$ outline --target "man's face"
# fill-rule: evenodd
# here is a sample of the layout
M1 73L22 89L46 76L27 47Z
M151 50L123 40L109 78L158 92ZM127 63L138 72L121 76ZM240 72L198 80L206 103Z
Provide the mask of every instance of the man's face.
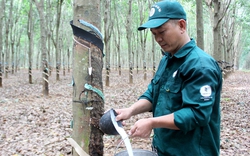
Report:
M184 31L185 33L185 31L182 25L183 25L183 21L186 22L183 20L171 20L165 23L161 26L157 28L152 28L151 31L154 36L156 41L166 53L167 51L173 55L183 46L182 40L183 42L182 35Z

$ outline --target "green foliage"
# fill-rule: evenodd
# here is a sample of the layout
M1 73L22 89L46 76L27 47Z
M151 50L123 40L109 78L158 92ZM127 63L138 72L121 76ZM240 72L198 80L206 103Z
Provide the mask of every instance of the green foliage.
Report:
M241 43L241 48L240 66L243 67L250 52L250 39L248 39L250 21L250 1L240 0L232 0L232 4L230 5L230 9L237 8L236 14L228 14L226 15L235 18L239 28L242 28L241 39L239 42ZM128 12L128 0L111 0L111 7L110 11L111 15L110 19L113 24L113 33L111 41L119 35L121 38L121 54L123 55L122 62L126 65L127 55L126 30L125 26L127 25L126 19ZM137 27L148 19L150 8L157 0L132 0L132 24L130 29L132 32L133 52L140 51L141 46L137 46L137 42L139 42ZM16 21L15 25L18 25L19 32L22 32L20 43L22 56L27 56L26 50L28 41L27 34L27 29L29 5L30 1L28 0L13 0L13 21ZM73 20L73 0L63 0L62 13L60 32L60 36L63 41L63 53L72 46L72 31L68 21ZM188 21L188 32L191 38L196 39L196 4L195 0L179 0L183 5L187 13ZM52 38L55 33L54 27L56 23L56 10L58 1L49 0L45 0L46 22L51 22L51 26L48 23L48 27L52 26ZM212 45L213 43L211 33L212 35L213 24L211 23L209 9L204 2L204 21L205 45ZM40 43L40 35L39 16L35 5L33 5L34 12L35 37L34 35L35 49L39 49ZM146 52L147 59L151 64L151 57L152 37L147 29L149 35L145 36L147 37ZM8 18L11 1L5 0L5 9L4 16L5 22ZM114 43L112 43L111 57L115 57L116 49ZM101 0L100 8L102 17L104 14L104 1ZM143 21L140 20L140 13L143 13ZM120 30L120 34L117 33L117 29L116 25L118 25ZM161 56L159 51L156 62L157 62ZM113 17L117 16L119 20L117 23ZM52 49L51 57L53 57L54 50ZM103 23L101 31L104 34L103 28ZM212 48L207 47L208 51ZM38 54L37 50L34 55ZM4 30L6 26L4 23ZM139 58L141 55L139 52ZM26 60L20 60L24 62Z
M249 37L250 31L249 27L250 25L250 15L249 17L250 11L250 1L240 0L236 1L235 2L236 7L238 7L238 13L234 16L237 16L237 23L240 23L242 27L242 50L240 60L240 68L244 68L249 69L248 64L250 64L250 41Z

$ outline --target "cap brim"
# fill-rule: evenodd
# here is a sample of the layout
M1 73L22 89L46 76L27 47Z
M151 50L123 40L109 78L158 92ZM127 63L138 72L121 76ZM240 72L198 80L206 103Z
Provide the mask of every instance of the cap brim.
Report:
M139 31L149 28L155 28L159 27L169 20L169 18L165 18L163 19L152 19L148 21L142 25L138 28Z

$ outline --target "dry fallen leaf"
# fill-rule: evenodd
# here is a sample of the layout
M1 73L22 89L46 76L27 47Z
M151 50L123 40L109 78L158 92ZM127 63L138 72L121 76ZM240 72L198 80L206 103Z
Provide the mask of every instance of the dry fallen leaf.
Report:
M22 156L20 155L33 156L45 155L62 156L71 155L71 146L66 139L71 136L72 130L69 125L72 119L72 86L70 86L72 76L69 72L66 76L61 75L61 80L56 82L55 73L49 78L49 86L50 94L47 98L42 95L41 74L39 71L33 71L34 84L28 84L27 70L21 70L13 75L9 73L9 78L4 80L3 88L0 88L0 150L0 155ZM250 103L250 73L237 71L229 76L224 82L221 103L221 115L222 119L221 130L221 156L233 156L250 155L250 113L249 109ZM112 70L110 77L110 87L104 86L105 104L105 110L112 108L120 108L127 107L134 103L140 95L146 90L147 86L150 81L152 76L152 72L148 70L147 81L143 80L143 72L134 73L134 84L128 84L128 72L123 70L121 76L118 75L118 71ZM120 141L120 136L108 136L104 135L104 156L113 156L115 151L116 152L126 149L123 143L117 150L117 147ZM151 138L146 139L132 138L131 140L133 148L147 149L151 151ZM138 119L151 116L150 112L133 117L127 121L125 126L126 132ZM105 70L102 75L105 79Z

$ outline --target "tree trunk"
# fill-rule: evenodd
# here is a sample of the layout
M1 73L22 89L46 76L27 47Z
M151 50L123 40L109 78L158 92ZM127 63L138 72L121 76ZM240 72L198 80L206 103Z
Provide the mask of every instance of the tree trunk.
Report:
M57 5L57 14L56 29L56 47L55 45L56 51L56 80L59 81L60 79L60 69L61 63L60 58L61 60L60 55L59 39L59 30L60 26L61 12L63 0L58 0Z
M197 23L196 21L197 35L197 46L204 50L204 32L203 17L203 1L199 0L196 0L196 19Z
M152 48L153 62L153 78L156 72L156 63L155 54L156 56L155 51L156 43L153 36L152 37Z
M12 29L11 30L10 36L11 46L11 73L14 74L14 67L15 59L14 61L15 52L15 48L14 50L15 45L14 47L16 33L13 31L15 31L13 26L13 22L10 23L12 23L11 26Z
M143 61L143 66L144 76L144 80L147 80L147 71L146 60Z
M47 3L46 7L47 5L46 13L47 33L47 51L48 55L47 53L48 59L48 72L50 77L52 74L53 66L53 62L51 57L53 57L50 55L53 55L53 50L54 50L52 46L51 45L52 41L51 43L52 40L55 46L55 42L53 36L53 30L54 26L53 23L54 25L52 18L53 20L53 16L54 16L52 12L54 11L51 11L55 8L52 7L52 3L51 0L47 0L46 3Z
M67 75L66 74L66 58L65 58L67 55L67 51L63 51L62 60L63 64L62 62L63 68L63 76ZM62 42L61 41L61 43L62 43Z
M147 55L146 50L146 43L148 34L148 30L144 30L146 31L141 31L139 32L140 36L140 42L141 48L140 48L141 50L140 51L142 55L143 66L144 80L148 79L147 78L147 64L146 53ZM138 1L138 3L140 10L138 10L140 15L140 21L139 25L142 25L145 20L144 12L149 9L144 5L147 3L147 0L143 0L145 1ZM148 0L148 6L151 7L151 4Z
M234 68L235 70L239 70L239 62L242 49L240 48L241 46L240 44L242 43L239 42L241 37L242 28L240 28L241 31L237 31L236 34L236 36L234 44L235 49L234 56L233 55L234 60L233 65L234 63Z
M15 50L16 48L15 57L15 68L14 66L15 70L16 74L19 68L20 70L19 66L19 62L20 58L18 54L20 54L21 50L20 51L21 47L20 49L21 45L20 47L21 42L22 28L21 30L20 26L16 26L19 28L17 28L18 34L17 32L18 35L17 36L16 43L15 48L16 46Z
M48 63L48 72L50 77L52 75L53 67L53 62L51 56L53 53L53 46L51 46L51 42L52 34L51 32L54 30L51 30L52 26L51 25L52 21L47 21L51 24L47 24L49 25L47 31L48 29L47 38L47 47L48 51L47 49Z
M13 7L13 2L12 0L10 4L9 17L5 18L6 20L6 25L5 30L6 28L5 35L6 36L5 43L5 47L6 51L5 49L6 58L5 73L5 78L8 78L9 68L10 60L10 56L9 41L9 36L10 28L10 24L12 21L13 11L12 13Z
M132 84L133 82L133 66L134 66L132 58L132 46L131 42L132 34L131 28L132 22L132 0L129 0L129 8L127 18L126 33L127 37L126 35L127 39L128 47L129 65L129 83Z
M210 1L212 0L206 0L206 3L207 5L210 9L210 13L212 13L213 18L211 19L213 24L213 45L214 43L213 57L218 61L223 61L224 59L224 54L222 50L222 21L229 8L231 1L232 0L227 1L227 4L224 3L220 0L216 0Z
M2 34L3 30L4 16L4 14L2 13L0 16L0 87L2 87L2 63L3 61L2 62L3 57L2 59L3 49L3 32ZM2 10L2 12L6 12L5 11L5 4L4 0L1 0L0 10Z
M40 60L39 62L39 56L42 56L40 55L41 51L40 49L42 48L38 49L38 53L36 59L37 60L36 63L36 70L40 69L39 68L39 64ZM39 43L40 45L41 47L41 43ZM39 47L39 46L38 45L38 47Z
M112 25L113 22L110 21L111 18L110 13L110 4L111 6L110 0L106 0L105 2L105 6L104 21L105 31L104 40L105 48L106 68L106 77L105 82L106 84L104 85L109 86L110 80L109 82L110 72L110 46L111 48L110 44L111 32L113 26Z
M70 59L69 61L70 57L70 51L68 47L67 52L67 54L68 58L67 56L68 62L68 73L70 73Z
M137 48L136 53L136 59L135 57L136 62L136 66L137 74L139 73L139 67L140 61L139 56L141 52L139 49L140 49L140 43L139 42L135 42L136 46L136 50ZM137 30L136 35L137 41L139 38L139 33Z
M104 108L104 100L101 95L103 88L102 79L103 57L102 50L104 49L99 47L87 40L91 35L88 34L81 38L81 34L88 32L90 28L87 27L80 23L79 20L83 20L99 28L101 21L99 8L100 0L89 0L85 1L79 0L74 0L74 18L72 27L74 32L74 40L75 40L73 52L73 119L73 132L72 137L80 146L87 153L91 156L103 156L103 134L99 128L99 120L103 114ZM93 91L89 85L95 88L98 92ZM76 156L77 154L75 150L73 150L73 155ZM78 33L75 33L75 30L78 30ZM96 40L96 35L94 37ZM101 42L103 47L102 40Z
M222 0L214 0L214 25L213 29L214 39L214 51L213 56L215 59L215 60L219 61L224 60L224 58L221 46L222 45L221 40L222 39L221 36L221 21L220 23L221 19L220 20L221 16L221 12L220 9L221 5L220 7L221 2L220 1Z
M63 60L63 76L67 75L66 74L65 59L64 55L62 58Z
M49 94L49 82L48 63L47 56L46 39L46 32L47 34L46 27L44 11L44 0L40 0L40 2L37 2L37 0L33 0L35 3L39 14L40 22L40 26L41 44L41 57L42 61L43 78L43 94L46 96L50 95Z
M115 42L115 45L117 50L118 66L119 76L121 76L121 43L120 45L121 41L121 32L119 20L118 16L115 16L116 27L117 35L116 34L114 38ZM118 15L116 14L118 14L117 9L117 7L114 7L114 11L115 9L114 14ZM112 1L114 2L114 6L116 6L116 2L118 1Z
M28 65L29 69L28 67L29 71L28 70L29 77L29 83L32 84L32 60L33 62L32 58L32 54L34 49L33 47L34 47L33 39L34 41L34 31L33 16L33 11L32 2L30 2L30 7L28 17L27 31L29 42L29 47L28 58L29 62L28 60L29 64Z

